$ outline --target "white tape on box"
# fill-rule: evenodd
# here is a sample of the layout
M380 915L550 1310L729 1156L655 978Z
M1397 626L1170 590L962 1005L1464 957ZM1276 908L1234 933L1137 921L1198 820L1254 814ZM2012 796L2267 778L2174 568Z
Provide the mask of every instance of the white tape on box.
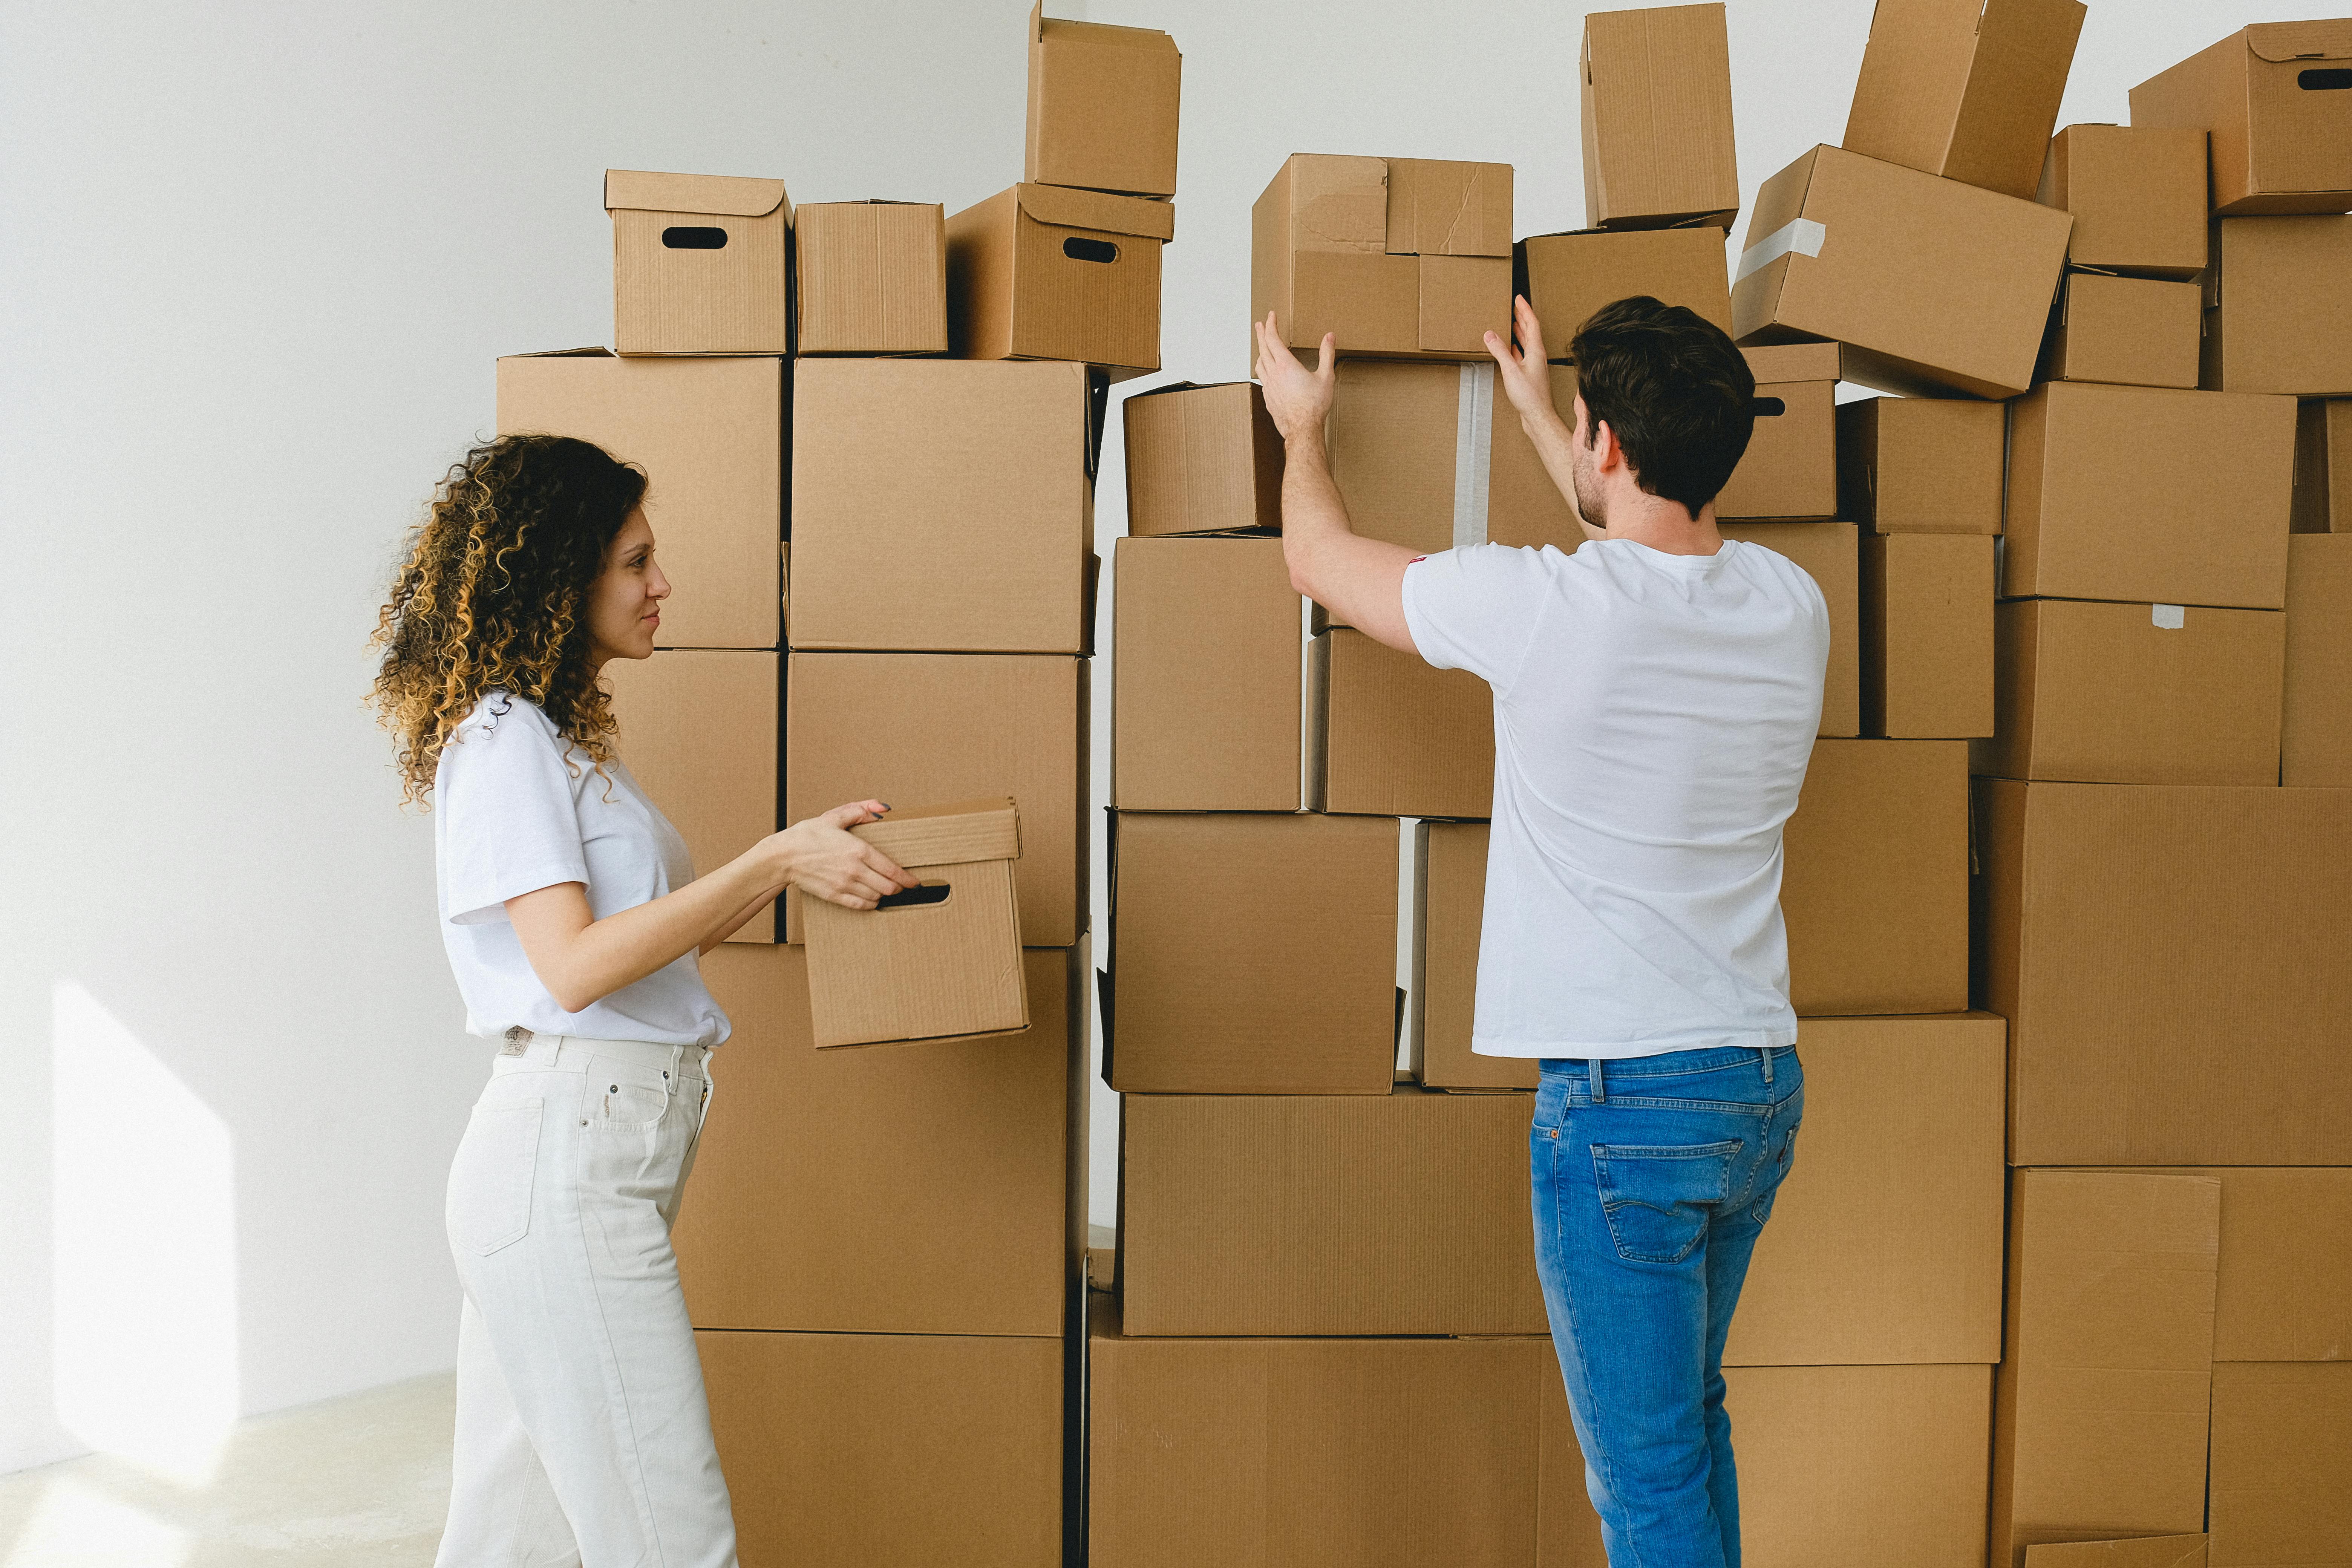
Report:
M2159 629L2174 630L2182 629L2185 625L2185 606L2178 605L2156 604L2151 606L2151 616L2154 626Z
M1826 226L1815 220L1798 218L1743 251L1734 277L1735 284L1780 258L1793 253L1815 258L1821 254L1826 237Z
M1457 402L1457 424L1452 542L1456 549L1487 542L1488 507L1496 365L1489 363L1462 364Z

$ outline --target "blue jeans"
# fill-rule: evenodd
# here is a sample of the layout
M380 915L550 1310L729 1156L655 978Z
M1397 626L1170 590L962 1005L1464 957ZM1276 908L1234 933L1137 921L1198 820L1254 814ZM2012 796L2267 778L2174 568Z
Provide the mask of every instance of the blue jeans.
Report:
M1587 1461L1587 1486L1613 1568L1737 1568L1740 1561L1737 1485L1721 1355L1753 1249L1790 1162L1804 1100L1795 1048L1724 1047L1608 1061L1543 1060L1529 1142L1536 1258L1577 1436Z

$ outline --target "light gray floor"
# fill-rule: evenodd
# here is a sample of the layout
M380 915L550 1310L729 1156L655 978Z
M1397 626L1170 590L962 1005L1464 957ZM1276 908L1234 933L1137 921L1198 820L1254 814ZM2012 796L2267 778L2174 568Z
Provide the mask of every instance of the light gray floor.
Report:
M454 1382L446 1375L424 1378L243 1422L227 1441L211 1481L196 1488L164 1479L123 1460L95 1455L0 1478L0 1564L7 1568L430 1568L447 1502Z

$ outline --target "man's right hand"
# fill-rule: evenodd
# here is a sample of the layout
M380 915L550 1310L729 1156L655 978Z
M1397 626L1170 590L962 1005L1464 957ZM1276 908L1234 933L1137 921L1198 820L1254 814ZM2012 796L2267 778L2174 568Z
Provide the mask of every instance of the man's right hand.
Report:
M1544 352L1544 340L1539 321L1525 296L1514 297L1515 345L1505 342L1500 335L1489 330L1485 335L1485 344L1498 367L1498 374L1509 400L1525 423L1560 418L1551 398L1549 371Z

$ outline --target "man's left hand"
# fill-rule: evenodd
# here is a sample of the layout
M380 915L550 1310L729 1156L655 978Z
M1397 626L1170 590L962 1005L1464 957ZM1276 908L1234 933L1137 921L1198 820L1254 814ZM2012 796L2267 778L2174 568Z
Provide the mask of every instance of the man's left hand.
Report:
M1281 339L1272 310L1264 321L1253 323L1257 348L1255 370L1269 416L1286 442L1320 437L1334 400L1336 339L1327 331L1320 343L1318 364L1310 371Z

